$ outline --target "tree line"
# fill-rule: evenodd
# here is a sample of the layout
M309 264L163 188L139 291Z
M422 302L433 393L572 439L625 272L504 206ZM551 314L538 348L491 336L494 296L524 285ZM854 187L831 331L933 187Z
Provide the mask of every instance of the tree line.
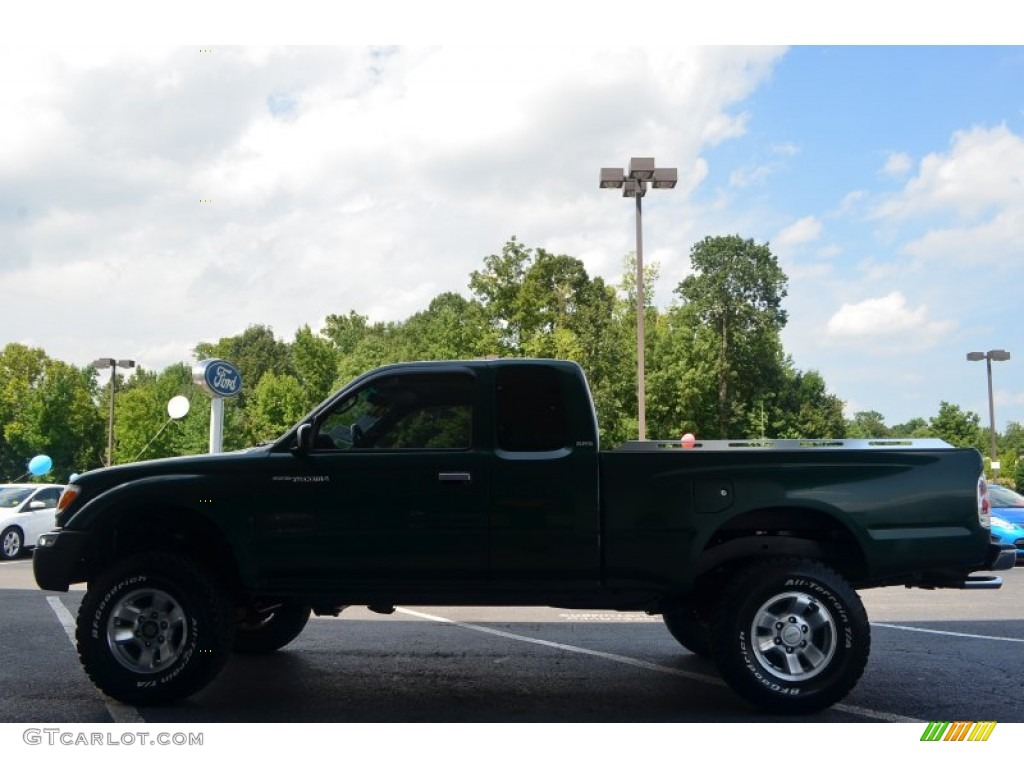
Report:
M237 335L195 345L195 359L220 358L235 364L243 378L243 392L225 403L224 450L260 444L279 436L324 398L362 372L382 364L403 361L477 358L491 356L560 358L578 361L586 372L600 421L602 447L612 447L637 436L635 256L626 256L622 279L616 286L589 275L580 259L527 246L513 237L469 275L470 298L451 292L437 295L426 308L401 321L373 322L355 310L329 315L320 330L301 327L290 342L278 338L269 326L254 324ZM985 454L988 441L978 416L943 401L936 416L888 428L882 415L868 410L845 420L842 400L830 392L818 371L800 371L782 347L781 332L789 319L783 306L788 280L767 244L735 236L706 237L691 248L692 273L677 285L671 305L662 311L651 302L658 266L645 268L647 433L656 438L677 438L688 431L704 439L751 438L940 437L957 446L975 446ZM80 368L48 357L43 350L11 342L0 353L0 477L10 481L25 475L31 457L45 452L54 462L48 479L64 482L72 474L104 465L110 390L91 366ZM183 362L157 372L140 367L116 380L114 463L204 452L208 449L209 415L206 398L192 382L191 365ZM1004 472L1024 449L1024 428L1014 423L999 440ZM175 395L186 395L193 407L184 418L170 421L165 406Z

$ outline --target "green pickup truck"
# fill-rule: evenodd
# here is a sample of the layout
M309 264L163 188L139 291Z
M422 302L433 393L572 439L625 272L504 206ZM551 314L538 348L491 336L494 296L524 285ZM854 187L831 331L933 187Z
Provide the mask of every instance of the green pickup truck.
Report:
M312 613L334 615L350 604L390 613L396 605L537 605L661 613L669 631L685 648L714 660L724 680L754 705L779 713L804 713L830 706L848 694L863 672L870 648L869 622L856 589L893 585L933 588L998 588L999 577L974 573L1010 568L1016 555L992 543L981 456L937 441L790 441L640 442L600 452L595 412L584 373L575 363L546 360L487 360L396 364L357 377L273 444L236 452L150 461L91 471L77 478L60 499L55 531L42 535L34 554L34 577L42 589L64 591L73 583L89 583L77 619L77 644L84 668L97 686L116 699L141 704L172 701L196 692L215 677L232 653L270 653L299 635Z

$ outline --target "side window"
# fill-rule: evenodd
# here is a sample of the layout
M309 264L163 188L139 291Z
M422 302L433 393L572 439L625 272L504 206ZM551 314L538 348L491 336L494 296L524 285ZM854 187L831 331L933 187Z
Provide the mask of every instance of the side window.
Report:
M499 369L496 382L496 423L498 448L508 451L547 451L560 449L567 445L567 427L565 407L557 373L547 366L515 365Z
M315 441L315 448L338 450L394 450L415 449L458 450L471 448L472 439L472 413L476 379L467 374L453 373L408 373L375 380L338 404L320 423Z
M33 501L40 501L44 502L46 508L51 508L56 507L61 492L60 489L42 489L33 499Z

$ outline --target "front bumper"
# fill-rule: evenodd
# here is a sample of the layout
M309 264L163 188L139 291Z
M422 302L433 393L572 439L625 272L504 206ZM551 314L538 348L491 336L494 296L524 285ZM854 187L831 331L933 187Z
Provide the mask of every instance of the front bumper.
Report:
M79 531L68 531L64 530L43 534L33 552L33 573L38 586L45 590L66 592L71 584L86 581L93 541L92 534Z

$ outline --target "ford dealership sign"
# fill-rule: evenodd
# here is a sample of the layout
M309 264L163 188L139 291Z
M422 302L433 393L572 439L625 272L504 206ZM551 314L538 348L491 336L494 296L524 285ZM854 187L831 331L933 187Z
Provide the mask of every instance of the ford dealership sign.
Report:
M209 359L198 362L193 368L193 382L210 396L216 398L228 398L238 395L241 389L242 381L240 373L231 363L220 359Z

